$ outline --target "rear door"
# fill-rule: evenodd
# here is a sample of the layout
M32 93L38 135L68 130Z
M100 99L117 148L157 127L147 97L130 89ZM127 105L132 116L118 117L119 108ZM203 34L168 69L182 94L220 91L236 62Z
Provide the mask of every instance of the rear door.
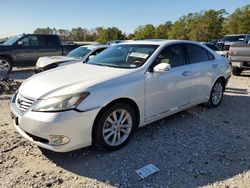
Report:
M39 46L37 54L37 60L39 57L48 56L58 56L62 55L62 48L58 37L54 35L39 35L38 38Z
M199 45L193 44L185 44L186 51L188 58L188 65L189 63L191 67L192 77L192 83L190 97L190 102L192 103L203 99L209 96L210 94L211 87L213 83L213 78L216 77L217 72L218 64L213 54L203 47Z

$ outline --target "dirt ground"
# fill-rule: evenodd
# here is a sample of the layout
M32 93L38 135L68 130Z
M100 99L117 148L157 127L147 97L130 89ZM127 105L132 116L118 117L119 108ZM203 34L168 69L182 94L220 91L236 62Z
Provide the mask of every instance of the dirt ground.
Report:
M10 110L8 104L11 95L0 95L0 187L122 187L204 187L217 187L226 188L241 187L250 188L250 72L246 72L243 76L237 77L232 77L226 89L222 103L217 109L208 109L201 106L197 106L185 111L161 120L144 127L137 130L133 137L127 146L118 151L110 153L99 151L92 147L87 148L67 153L57 153L42 149L22 138L14 129L10 115ZM160 169L158 172L142 180L135 172L135 170L151 163ZM30 69L20 70L14 70L12 77L21 81L31 75Z

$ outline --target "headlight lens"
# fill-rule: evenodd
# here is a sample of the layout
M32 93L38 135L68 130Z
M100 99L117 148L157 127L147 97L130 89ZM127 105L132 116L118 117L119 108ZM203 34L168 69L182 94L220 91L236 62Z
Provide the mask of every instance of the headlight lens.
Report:
M51 112L62 111L67 110L74 109L90 94L87 92L83 93L81 93L69 95L60 96L47 99L43 100L39 100L37 104L34 106L33 111L46 112Z

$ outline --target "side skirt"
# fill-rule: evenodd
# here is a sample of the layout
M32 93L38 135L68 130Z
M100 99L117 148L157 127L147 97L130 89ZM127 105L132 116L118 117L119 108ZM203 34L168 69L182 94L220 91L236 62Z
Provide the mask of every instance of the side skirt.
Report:
M191 107L195 106L199 104L206 103L209 99L207 96L206 98L196 101L192 103L190 103L186 105L178 107L174 107L174 108L168 110L154 116L147 119L145 119L145 123L140 125L139 127L140 127L144 126L153 122L161 119L174 114L187 109Z

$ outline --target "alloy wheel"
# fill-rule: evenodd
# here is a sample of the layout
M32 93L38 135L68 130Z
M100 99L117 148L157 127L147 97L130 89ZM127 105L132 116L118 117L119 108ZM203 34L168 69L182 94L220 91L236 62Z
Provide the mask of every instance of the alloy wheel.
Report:
M217 82L214 86L212 94L212 101L214 105L218 105L220 102L222 98L223 92L223 87L221 83L222 82Z
M7 60L1 59L0 60L0 68L2 68L6 70L7 71L11 70L10 69L10 65L9 62L5 61Z
M130 113L126 110L122 109L118 109L118 110L113 111L108 117L105 122L103 128L103 137L106 143L111 146L117 146L123 143L129 136L131 132L132 128L132 118Z

